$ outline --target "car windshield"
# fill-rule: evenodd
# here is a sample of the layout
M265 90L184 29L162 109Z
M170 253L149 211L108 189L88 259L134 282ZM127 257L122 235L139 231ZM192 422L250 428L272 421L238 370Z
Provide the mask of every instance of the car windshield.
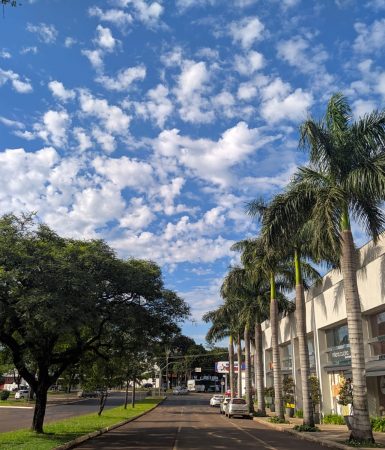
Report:
M232 402L234 404L246 404L246 401L243 399L233 399Z

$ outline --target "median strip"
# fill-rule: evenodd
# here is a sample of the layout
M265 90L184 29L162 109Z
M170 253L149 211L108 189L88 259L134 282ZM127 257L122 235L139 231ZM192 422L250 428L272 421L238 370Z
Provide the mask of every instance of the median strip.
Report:
M71 448L75 445L136 419L154 409L163 399L157 398L148 398L137 402L135 409L128 405L126 411L123 406L105 410L101 416L97 416L97 412L85 415L46 424L44 428L45 433L40 435L24 429L0 434L0 448L3 450L12 450L21 448L24 450L47 450L58 449L63 450Z

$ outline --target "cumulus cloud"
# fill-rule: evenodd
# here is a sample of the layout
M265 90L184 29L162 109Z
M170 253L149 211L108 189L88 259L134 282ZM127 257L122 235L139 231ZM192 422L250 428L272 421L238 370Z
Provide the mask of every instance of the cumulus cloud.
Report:
M234 67L236 71L242 75L246 75L249 76L253 74L257 71L263 68L265 64L264 58L262 54L256 51L250 51L245 55L235 55Z
M76 94L74 90L67 90L62 83L56 80L49 82L48 86L54 96L58 99L64 102L74 99Z
M55 42L58 35L58 33L54 25L41 22L41 23L35 25L35 24L28 23L26 28L27 30L28 31L37 35L38 39L42 42L47 44L51 44Z
M239 42L243 48L248 49L257 41L263 38L263 32L265 28L262 22L255 15L250 17L246 17L237 22L233 22L230 26L230 32L235 42Z
M152 1L148 2L144 0L115 0L116 6L124 8L131 7L135 19L140 21L149 26L153 26L158 23L160 18L164 11L164 9L161 2L156 1Z
M95 40L96 45L97 45L104 50L110 52L114 50L116 46L117 42L115 38L113 37L110 29L109 28L98 25L96 29L97 33L97 36Z
M132 23L133 19L131 15L122 10L118 9L110 9L103 11L100 7L94 6L89 8L88 12L91 17L96 17L100 20L105 22L109 22L121 28L125 28Z
M4 85L5 83L10 82L14 90L19 93L24 94L33 92L33 87L28 79L22 80L19 74L16 73L11 70L4 70L0 68L0 86Z
M379 19L381 20L376 20L370 25L361 22L357 22L354 27L358 35L354 42L353 47L355 51L363 53L368 53L377 51L382 50L385 37L385 19Z
M137 114L142 117L152 119L154 120L159 128L163 128L164 125L167 119L172 113L174 108L172 102L169 98L169 91L167 87L161 84L160 84L154 88L149 90L146 95L146 101L142 102L132 102L133 105ZM131 102L126 102L127 106L130 106Z
M0 52L0 58L6 59L10 59L12 55L11 54L10 52L4 49L1 49Z
M96 78L96 81L104 86L107 90L122 91L126 91L135 81L139 81L144 80L146 74L146 70L145 66L141 65L140 66L132 67L125 69L120 70L115 78L109 77L105 75L102 75Z
M101 50L97 49L98 50L82 50L82 54L87 57L93 67L97 70L101 70L103 67L103 53Z
M41 122L35 124L34 127L35 135L39 137L44 140L44 141L57 147L62 147L66 145L67 141L67 133L70 122L70 118L68 113L64 110L59 111L49 110L44 114Z
M192 174L215 185L226 186L232 181L230 170L233 166L239 164L258 149L274 139L273 137L264 135L262 131L257 128L251 130L245 122L239 122L237 125L225 131L217 142L207 139L199 139L195 140L181 135L177 129L163 131L159 136L155 144L155 150L158 155L168 158L177 157L179 163L183 165L192 172Z

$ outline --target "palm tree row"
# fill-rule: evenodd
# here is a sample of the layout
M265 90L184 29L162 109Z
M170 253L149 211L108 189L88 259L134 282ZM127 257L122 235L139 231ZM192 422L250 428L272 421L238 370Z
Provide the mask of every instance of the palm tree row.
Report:
M314 426L313 409L310 394L309 381L310 371L307 344L306 315L304 291L308 284L317 280L319 276L306 261L310 259L318 263L322 261L341 270L343 277L351 355L354 407L353 427L350 439L361 441L373 441L368 409L361 310L357 284L356 252L351 227L351 218L361 225L375 242L384 228L385 218L380 206L385 199L385 112L374 112L354 121L347 100L340 94L334 94L329 101L325 115L321 120L308 119L300 126L300 147L308 152L309 160L307 165L299 168L284 192L275 197L267 204L260 200L255 200L248 205L248 213L261 221L261 231L257 238L239 242L232 247L241 252L244 278L228 275L226 289L223 296L238 312L234 327L240 324L250 330L251 319L244 311L250 311L255 324L266 317L258 306L258 298L266 300L262 292L268 282L270 287L269 316L272 337L273 371L276 414L283 419L282 384L278 340L278 299L291 288L295 288L296 321L300 360L304 418L304 424ZM261 390L257 385L258 397L258 409L264 412ZM255 330L255 343L257 348L259 337L259 329ZM247 307L249 301L254 308ZM258 372L262 369L260 361Z

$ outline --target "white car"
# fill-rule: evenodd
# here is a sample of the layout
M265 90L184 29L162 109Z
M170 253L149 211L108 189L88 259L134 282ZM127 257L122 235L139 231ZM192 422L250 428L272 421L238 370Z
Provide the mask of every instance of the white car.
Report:
M21 389L15 393L15 399L21 399L28 398L29 394L29 390L27 389Z
M214 395L210 400L210 406L214 407L215 406L220 406L221 403L224 398L224 396L222 395Z
M173 389L173 395L187 395L189 392L187 388L183 387L177 387Z
M250 419L252 419L252 415L249 411L248 406L244 398L232 398L227 404L225 408L225 415L230 418L234 416L239 416L246 417Z

